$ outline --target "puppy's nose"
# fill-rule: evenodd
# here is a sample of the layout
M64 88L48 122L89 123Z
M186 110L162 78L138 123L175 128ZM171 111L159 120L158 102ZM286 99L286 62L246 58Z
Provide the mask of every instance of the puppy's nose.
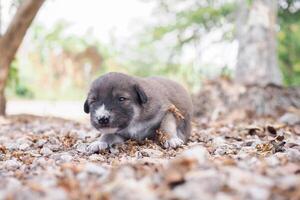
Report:
M97 118L99 124L106 125L109 123L109 118L111 117L107 116L103 116L105 117L101 117Z

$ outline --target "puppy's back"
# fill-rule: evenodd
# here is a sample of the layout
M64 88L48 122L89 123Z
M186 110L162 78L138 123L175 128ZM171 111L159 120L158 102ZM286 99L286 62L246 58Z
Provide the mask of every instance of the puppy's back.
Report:
M169 103L170 105L173 104L181 111L184 116L189 118L192 114L193 110L191 98L189 94L185 88L183 86L176 82L172 80L161 77L150 77L145 79L152 85L153 89L153 92L157 93L159 97L165 99L167 104Z

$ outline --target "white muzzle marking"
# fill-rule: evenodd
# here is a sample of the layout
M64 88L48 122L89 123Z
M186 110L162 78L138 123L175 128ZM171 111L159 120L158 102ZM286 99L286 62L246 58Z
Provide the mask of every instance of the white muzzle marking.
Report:
M110 116L110 112L107 110L106 109L104 104L103 104L95 111L95 115L97 118L108 117Z

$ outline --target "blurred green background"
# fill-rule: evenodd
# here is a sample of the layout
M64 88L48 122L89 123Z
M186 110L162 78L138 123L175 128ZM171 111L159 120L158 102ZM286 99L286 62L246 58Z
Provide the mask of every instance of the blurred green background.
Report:
M33 23L20 50L10 69L7 95L11 98L20 98L58 100L75 100L80 99L84 96L91 81L96 77L109 71L121 71L140 76L163 75L180 81L193 91L197 91L200 87L203 79L219 76L231 77L234 67L237 48L235 37L236 22L234 17L238 6L236 1L224 0L203 1L191 0L178 1L174 0L163 1L159 0L139 1L138 5L145 4L151 6L150 20L139 19L137 23L133 22L138 28L130 33L126 39L119 40L117 35L112 32L108 41L102 41L93 30L93 28L87 28L82 35L71 32L75 22L70 22L62 17L51 26L47 26L38 20ZM283 75L285 86L300 85L300 6L298 1L284 0L278 2L278 22L277 26L278 54L279 65ZM19 1L9 1L9 6L13 8ZM48 4L54 4L58 1L49 1ZM216 60L216 62L204 62L208 60ZM229 55L227 49L234 53ZM250 4L250 0L244 2ZM212 52L209 56L206 52Z

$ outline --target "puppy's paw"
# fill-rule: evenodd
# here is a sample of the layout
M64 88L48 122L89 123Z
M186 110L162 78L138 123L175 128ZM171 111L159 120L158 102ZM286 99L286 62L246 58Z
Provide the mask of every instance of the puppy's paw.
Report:
M166 148L176 148L183 144L184 143L183 140L177 137L173 137L175 138L172 138L168 140L165 141L163 146Z
M96 153L102 150L104 150L108 148L108 143L101 141L95 141L91 143L87 148L87 152L90 154Z

